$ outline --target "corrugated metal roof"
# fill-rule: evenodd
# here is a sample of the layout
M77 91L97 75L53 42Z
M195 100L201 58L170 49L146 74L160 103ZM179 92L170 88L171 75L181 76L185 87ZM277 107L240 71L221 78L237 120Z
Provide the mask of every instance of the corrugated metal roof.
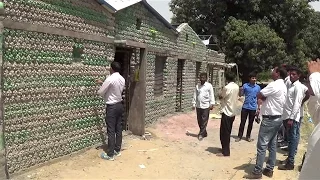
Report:
M117 11L118 11L125 8L140 2L143 0L103 0L111 6Z
M100 3L110 8L114 11L116 12L126 8L133 5L141 2L146 8L147 9L161 22L168 28L173 30L176 33L178 33L176 29L164 18L149 4L148 4L146 0L99 0Z

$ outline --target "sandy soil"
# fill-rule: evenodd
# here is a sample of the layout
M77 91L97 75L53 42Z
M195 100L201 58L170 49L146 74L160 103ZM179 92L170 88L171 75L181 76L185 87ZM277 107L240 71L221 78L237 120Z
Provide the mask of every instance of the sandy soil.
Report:
M165 118L153 127L147 129L152 134L152 138L146 140L130 135L124 136L124 142L122 156L117 158L116 161L106 161L98 157L102 150L93 148L83 153L77 154L56 163L51 163L15 177L12 179L31 179L46 180L57 179L61 180L74 179L241 179L247 173L251 172L254 166L256 153L256 141L250 143L243 140L237 144L231 137L231 157L218 157L215 155L220 147L219 134L220 119L211 119L208 126L208 137L199 143L195 135L198 131L195 115L194 113L188 113L174 116L170 118ZM298 171L281 171L275 170L274 179L297 179ZM233 137L237 134L239 125L239 117L237 117L233 127ZM255 123L252 135L255 140L258 132L259 125ZM283 152L279 152L277 158L281 160L285 159ZM301 153L297 157L301 160ZM138 167L140 165L146 166L144 168ZM189 136L185 133L189 131ZM300 165L300 160L296 163ZM265 180L270 178L263 177Z

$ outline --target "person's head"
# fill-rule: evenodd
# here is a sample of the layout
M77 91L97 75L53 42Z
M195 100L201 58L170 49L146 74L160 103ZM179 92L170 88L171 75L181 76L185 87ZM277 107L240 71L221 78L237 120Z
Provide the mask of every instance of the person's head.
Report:
M286 64L282 64L281 67L285 69L287 72L287 76L290 76L290 71L291 65ZM273 66L276 67L280 67L278 66Z
M292 68L292 66L291 65L287 65L285 68L287 72L287 76L290 76L290 72Z
M235 82L235 77L237 77L233 74L235 73L229 72L227 73L226 73L225 77L227 82Z
M299 79L299 80L301 83L306 84L308 80L308 72L306 71L303 72L302 71Z
M290 70L290 80L292 83L300 79L301 74L301 70L299 68L295 67L291 67Z
M199 80L200 78L200 83L203 84L207 81L207 73L203 72L201 74L200 72Z
M273 68L272 72L271 76L272 74L272 79L274 80L281 79L285 79L287 76L287 72L283 67L279 66L278 66L274 68Z
M119 62L113 61L111 64L110 72L111 74L115 72L118 72L119 73L121 69L121 66Z
M252 72L248 75L249 81L249 83L254 84L255 84L257 79L257 75L256 72Z

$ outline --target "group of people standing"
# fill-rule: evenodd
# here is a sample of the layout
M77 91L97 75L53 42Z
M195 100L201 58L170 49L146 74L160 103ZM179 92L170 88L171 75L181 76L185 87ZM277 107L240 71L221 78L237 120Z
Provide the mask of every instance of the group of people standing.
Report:
M272 78L274 81L269 84L257 94L258 109L257 114L263 117L260 127L258 136L256 165L252 173L245 177L248 179L259 179L264 175L268 177L273 177L273 170L276 163L277 141L278 132L283 126L288 138L288 158L284 161L282 161L278 167L279 170L293 170L298 146L300 137L300 125L303 118L303 103L309 99L309 92L307 86L301 83L299 80L302 74L301 70L296 67L286 67L286 69L282 66L277 66L272 71ZM267 148L269 152L269 156L265 168L263 166Z
M242 141L244 129L247 119L249 120L245 141L252 142L251 133L255 117L261 117L262 119L258 135L256 164L253 172L245 177L248 179L260 179L264 175L269 177L273 177L273 170L276 163L277 139L279 130L283 127L285 133L282 135L287 137L288 143L288 158L278 166L278 170L294 170L295 155L296 155L300 137L300 127L303 116L303 105L311 96L309 104L311 106L309 109L311 115L315 122L319 122L320 114L320 60L308 62L309 76L310 82L301 83L300 80L302 73L300 69L296 67L291 67L277 66L272 69L271 74L273 81L262 89L256 83L257 76L254 72L249 74L249 82L245 84L240 88L235 82L235 76L231 73L226 73L226 80L228 83L219 93L219 97L221 104L221 110L220 139L222 148L220 153L216 156L230 156L230 137L234 120L238 110L237 104L239 96L246 96L241 111L241 120L238 135L236 142ZM106 119L108 139L108 153L101 153L101 158L113 161L115 156L121 156L122 130L121 123L123 114L122 95L125 85L125 80L119 73L121 69L121 65L117 62L112 62L110 69L110 76L105 81L97 80L101 87L98 92L104 99L107 105L106 109L107 113ZM198 123L200 130L197 138L200 140L208 136L206 128L208 123L209 113L213 108L215 104L214 92L211 84L207 82L207 73L200 73L200 83L196 87L193 98L193 109L196 109ZM313 149L320 138L320 123L315 123L316 127L310 138L305 160L305 164L302 168L301 175L304 179L309 178L318 178L317 168L312 165L314 159L310 159ZM267 149L270 153L265 168L263 166Z
M249 142L255 141L251 137L252 126L255 120L259 124L262 119L258 135L257 146L257 153L256 164L253 172L245 177L248 179L257 179L262 178L262 174L268 177L273 177L273 172L276 162L277 142L278 132L283 132L282 136L288 141L288 156L286 160L280 161L279 170L293 170L295 165L295 159L300 137L300 127L303 116L303 104L309 99L312 89L308 82L302 79L302 70L293 66L283 66L276 66L272 69L271 74L273 82L269 83L266 87L262 89L256 83L257 76L256 73L250 73L248 77L250 82L244 84L241 88L235 83L235 76L231 73L226 73L226 81L229 83L223 88L219 94L219 98L221 103L221 110L220 139L222 148L220 153L216 156L230 156L230 139L233 123L238 110L237 104L239 96L244 96L245 98L241 111L241 121L236 142L242 141L245 125L248 118L248 125L245 140ZM205 72L200 75L200 83L196 87L193 99L193 108L196 109L198 122L200 129L198 139L201 140L207 136L206 127L208 123L209 113L215 103L214 95L212 85L207 82L207 76ZM265 169L263 166L266 155L266 150L270 151Z
M228 84L219 92L219 99L221 103L221 120L220 129L221 153L218 153L217 156L230 156L230 138L234 120L237 114L238 110L237 104L239 96L245 96L245 100L241 112L241 121L239 129L238 137L235 142L241 141L243 136L245 126L248 116L249 118L249 122L248 126L245 140L252 143L251 133L253 125L254 120L256 116L257 111L257 94L261 91L260 86L256 84L257 75L254 73L249 73L249 82L244 84L241 89L235 81L235 75L232 73L226 73L226 80ZM196 109L198 123L200 130L198 135L198 139L201 140L205 137L207 137L207 133L206 128L208 123L209 115L210 110L212 110L215 103L213 88L211 84L207 82L207 73L200 73L200 83L196 87L193 98L193 109Z

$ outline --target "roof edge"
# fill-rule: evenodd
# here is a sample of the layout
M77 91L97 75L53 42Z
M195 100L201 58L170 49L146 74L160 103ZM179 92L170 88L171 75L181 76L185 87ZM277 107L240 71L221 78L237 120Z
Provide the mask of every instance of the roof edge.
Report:
M203 43L204 46L205 44L204 45L203 41L199 36L194 30L188 23L181 23L177 28L177 30L180 34L182 30L183 32L183 29L187 27L191 28L194 33L197 37L197 39Z
M177 34L178 34L178 31L161 15L149 4L148 4L146 0L142 0L141 3L143 3L150 12L151 10L151 13L157 17L166 27L172 30Z
M116 11L116 9L109 4L103 0L95 0L99 2L97 3L101 3L99 4L101 5L107 9L108 10L112 11L114 14Z
M178 32L181 32L182 31L184 27L188 25L188 23L182 23L176 28ZM191 29L192 29L192 28L191 27Z

